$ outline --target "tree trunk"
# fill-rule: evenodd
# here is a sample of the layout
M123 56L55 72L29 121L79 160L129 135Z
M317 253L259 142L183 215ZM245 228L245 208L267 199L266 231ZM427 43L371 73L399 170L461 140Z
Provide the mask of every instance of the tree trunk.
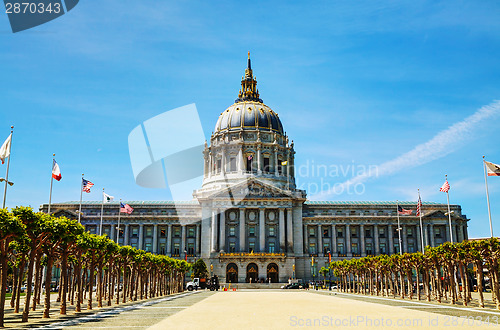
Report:
M6 296L7 279L8 271L7 250L8 244L7 240L2 240L0 243L0 263L1 265L0 270L1 274L0 276L1 280L0 301L0 327L4 327L5 302Z
M49 318L50 316L50 294L52 274L53 259L52 256L48 255L47 256L46 276L45 281L45 302L44 307L43 318Z
M15 300L17 296L18 289L19 275L19 268L17 267L13 267L13 280L12 293L10 303L10 307L13 308L15 307Z
M87 306L87 309L91 310L93 309L92 305L93 289L94 279L95 275L94 272L95 268L95 264L92 255L92 260L90 264L90 274L88 283L89 289L89 294Z
M480 262L476 262L477 272L477 288L479 295L479 306L482 308L484 308L484 304L483 287L482 283L483 281L483 265L481 260Z
M67 310L67 298L68 276L67 262L68 258L68 252L66 249L64 252L63 250L61 257L62 257L61 264L61 277L59 290L61 294L60 295L61 299L60 306L60 313L61 315L65 315Z
M38 252L35 257L35 262L34 266L35 270L35 283L34 287L33 302L31 307L32 311L36 311L36 306L39 301L37 300L39 295L41 286L40 275L40 255Z
M21 292L20 288L21 288L24 276L24 270L26 262L25 259L24 255L19 267L19 272L18 274L19 278L17 282L18 288L17 292L16 293L16 300L14 313L19 313L20 305L20 296ZM31 284L30 282L28 287L28 284L26 290L30 290L31 292Z

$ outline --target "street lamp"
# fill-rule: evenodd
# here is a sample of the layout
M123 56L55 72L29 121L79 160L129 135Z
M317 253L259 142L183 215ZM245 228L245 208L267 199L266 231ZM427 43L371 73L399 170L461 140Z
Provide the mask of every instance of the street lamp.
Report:
M9 181L2 177L0 178L0 182L2 182L6 181L6 183L10 185L11 187L14 183L10 181Z

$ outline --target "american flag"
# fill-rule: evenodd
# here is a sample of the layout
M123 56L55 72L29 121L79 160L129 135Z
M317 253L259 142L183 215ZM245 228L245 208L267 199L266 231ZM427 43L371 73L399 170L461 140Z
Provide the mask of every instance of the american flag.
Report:
M398 204L398 214L405 215L411 215L413 211L414 210L408 210L404 209L400 206Z
M95 185L91 182L82 178L82 188L83 186L82 190L87 193L90 193L90 188Z
M440 189L441 192L448 192L450 190L450 186L447 180L445 182Z
M250 154L247 158L248 160L252 160L253 158L252 154L251 156Z
M417 207L416 216L420 216L424 214L420 213L422 212L422 202L419 194L418 204L417 202Z
M120 212L123 213L131 214L133 211L134 210L130 205L126 204L120 203Z

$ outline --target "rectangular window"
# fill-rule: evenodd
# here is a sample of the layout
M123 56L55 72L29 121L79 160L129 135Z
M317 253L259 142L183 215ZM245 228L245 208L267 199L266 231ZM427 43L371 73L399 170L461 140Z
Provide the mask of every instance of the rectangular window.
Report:
M273 242L269 242L269 253L275 253L275 243Z
M330 248L330 244L328 243L323 243L323 254L324 252L326 256L330 250L331 253Z
M145 236L148 237L152 237L153 235L153 227L149 226L145 227Z
M229 245L229 252L232 253L236 252L236 243L234 242L230 242Z
M160 231L160 237L164 238L165 236L166 238L166 229L162 228Z
M251 237L255 237L255 227L253 226L249 226L248 231L249 229L249 236Z
M144 251L148 252L152 252L152 243L145 243Z
M253 168L253 156L247 156L246 168L247 172L251 172Z
M415 247L414 243L408 243L408 252L411 253L415 253L416 251L415 252Z
M357 243L353 243L351 244L352 246L352 253L356 255L359 254L358 245Z
M278 160L278 172L280 176L283 175L283 168L281 164L282 160Z
M394 243L393 248L393 252L394 254L398 254L399 252L399 243Z
M315 235L315 228L313 227L309 227L309 235L310 237L314 237Z
M159 254L165 255L166 253L166 244L164 243L160 243L159 248Z
M104 227L103 228L103 234L105 234L109 237L110 237L111 231L111 227L106 227L108 226Z
M383 254L387 254L386 248L386 244L384 243L380 243L380 253Z
M249 252L252 253L255 249L255 242L249 242Z
M339 238L343 238L343 228L338 228L337 231L337 237Z
M194 255L195 251L194 250L194 243L188 243L188 248L187 250L189 255Z
M270 237L274 237L276 235L275 232L275 228L274 226L270 226L269 229L269 235Z
M195 236L195 228L191 227L189 227L188 230L188 237L190 238L194 238Z
M236 158L232 157L230 159L230 172L236 172L237 168L236 167Z
M366 255L373 255L372 246L372 244L370 243L366 243L366 247L365 245L366 251Z
M221 159L218 159L216 162L216 172L219 173L221 172Z
M230 226L229 229L229 236L235 236L235 226Z
M134 237L138 237L139 229L138 227L132 227L131 232L131 237L136 238Z
M407 237L413 237L413 228L411 227L407 227Z
M119 238L123 238L124 236L124 231L125 230L121 229L119 231Z
M174 237L180 237L181 235L181 228L179 227L175 227L174 230Z
M174 243L174 247L173 252L174 255L180 255L180 243Z
M358 237L358 228L356 227L352 227L350 228L351 230L351 237L356 238Z
M323 229L323 237L329 237L329 230L327 229Z
M380 228L378 229L379 235L380 238L385 238L385 230L384 228Z
M366 239L367 238L371 238L372 236L371 231L370 229L366 229L365 232Z
M439 227L434 227L434 233L436 238L441 238L441 232Z
M270 171L270 161L269 157L265 157L263 158L264 172L269 173Z
M316 251L316 243L310 243L309 246L309 252L310 254L314 254L318 253Z
M338 253L342 255L345 254L344 245L343 243L338 243L337 245L337 249Z

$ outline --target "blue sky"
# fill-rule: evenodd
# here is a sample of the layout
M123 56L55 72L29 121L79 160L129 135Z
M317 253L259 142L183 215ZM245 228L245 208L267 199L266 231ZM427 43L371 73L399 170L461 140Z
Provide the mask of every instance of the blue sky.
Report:
M169 190L141 188L134 183L126 139L132 129L147 119L171 109L195 102L207 137L212 132L218 116L236 98L248 51L252 52L252 62L262 100L279 114L289 137L295 141L297 166L315 163L342 168L379 165L398 158L498 99L500 94L500 5L494 1L398 1L386 2L364 1L255 1L251 2L153 1L106 0L102 1L82 1L72 11L56 20L30 30L12 35L6 14L0 14L0 124L0 140L6 138L11 124L15 125L10 177L16 184L8 190L7 205L39 205L48 201L52 155L55 151L64 179L54 184L53 202L78 200L81 173L96 184L92 193L84 196L86 200L100 200L102 186L110 195L127 200L161 200L170 198ZM419 187L424 201L446 202L446 195L438 191L447 173L452 188L450 194L451 203L461 204L468 217L470 237L489 236L482 157L500 164L500 153L497 136L500 123L498 111L444 141L444 150L421 158L412 165L407 162L398 163L385 174L363 181L363 193L330 195L327 200L416 200ZM350 174L324 177L304 175L296 180L303 187L311 191L314 185L341 183L353 178ZM494 226L500 234L500 179L489 179ZM0 167L0 176L4 175L5 165Z

